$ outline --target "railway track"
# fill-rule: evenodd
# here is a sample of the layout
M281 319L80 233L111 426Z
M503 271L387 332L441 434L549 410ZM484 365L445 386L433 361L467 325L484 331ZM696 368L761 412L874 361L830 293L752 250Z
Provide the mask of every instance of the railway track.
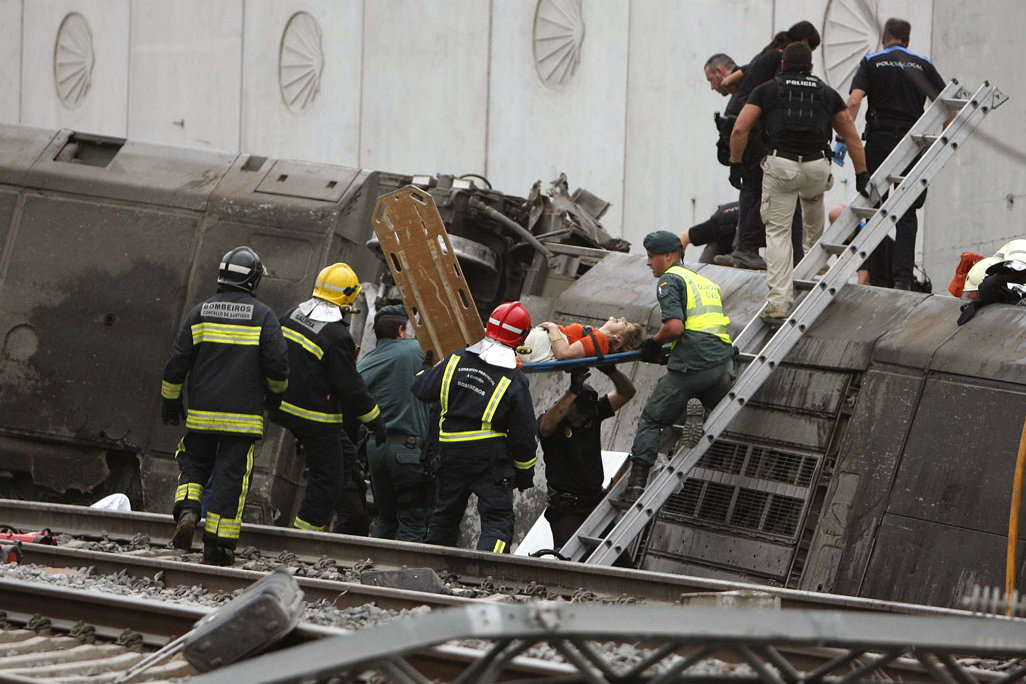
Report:
M251 565L288 564L297 568L296 575L357 577L359 568L391 569L427 567L477 596L499 593L542 598L563 598L676 603L686 594L729 591L759 591L778 597L782 608L848 610L915 615L966 616L966 611L803 591L758 585L627 569L599 567L553 560L528 558L435 546L248 524L243 529L241 545L254 547L264 562ZM126 567L137 568L159 561L152 554L181 559L182 554L165 548L175 526L171 516L151 513L102 511L82 507L0 499L0 523L24 529L49 528L60 535L95 540L114 546ZM148 558L141 565L127 562L132 556L124 555L122 545L147 546L153 551L138 550L139 558ZM56 554L50 554L54 564L64 565ZM229 577L234 570L228 568L222 576ZM48 553L42 550L31 550L33 554ZM201 544L197 533L196 549Z

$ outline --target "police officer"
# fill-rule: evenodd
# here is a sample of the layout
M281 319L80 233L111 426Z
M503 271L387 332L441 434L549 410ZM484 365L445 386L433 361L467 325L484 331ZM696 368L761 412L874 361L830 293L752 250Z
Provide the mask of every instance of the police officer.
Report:
M538 431L545 462L548 504L544 516L551 526L554 548L559 549L569 540L603 497L604 473L601 452L601 424L633 397L636 391L630 379L613 364L598 367L613 383L613 390L600 397L595 389L585 382L589 371L581 368L572 372L570 385L565 394L538 419Z
M750 131L761 121L767 143L767 152L761 163L763 173L761 215L766 227L769 297L761 318L769 325L778 325L788 318L793 303L791 226L796 199L801 199L805 250L811 249L821 235L824 225L824 194L832 185L829 155L831 126L848 144L856 172L856 188L865 195L868 179L863 148L841 96L819 79L811 75L812 54L808 45L797 42L788 45L783 52L781 74L753 90L736 123L731 138L731 163L740 165L748 145Z
M176 337L164 372L161 392L163 401L162 419L165 424L176 425L185 417L187 431L175 454L180 470L173 511L177 523L172 542L177 549L189 550L200 514L205 485L210 482L212 490L205 517L203 562L212 565L232 565L241 527L241 520L253 468L255 442L263 436L265 406L277 405L288 385L288 355L281 329L273 312L253 296L265 270L258 255L246 245L227 252L220 261L217 294L192 309ZM182 392L187 376L189 405L187 415L183 406Z
M682 246L678 236L668 231L662 230L647 234L642 243L647 251L647 265L658 280L657 297L663 322L655 335L646 339L640 350L641 361L660 362L664 343L671 345L666 374L659 380L642 413L630 454L631 467L625 497L631 503L644 491L650 469L655 461L662 429L671 425L684 411L689 399L697 397L709 411L725 396L731 386L732 344L727 329L729 320L723 313L719 286L712 281L686 268L681 264Z
M755 269L766 269L766 262L759 254L759 248L766 243L764 221L760 213L763 172L760 163L766 152L760 135L755 135L751 141L750 148L742 155L740 164L731 163L728 144L728 159L726 163L730 165L730 182L739 192L739 219L736 246L732 253L714 256L714 263L721 265ZM720 85L723 90L733 89L733 94L725 109L725 116L728 121L735 121L755 88L775 77L780 69L780 50L768 49L757 55L747 64L737 69L721 81ZM820 34L810 21L798 21L785 32L790 41L805 42L813 51L820 43ZM795 234L795 253L801 247L800 236ZM731 137L731 131L726 131L727 138Z
M882 35L883 50L862 58L852 82L847 107L852 120L856 117L863 99L868 96L869 105L864 133L866 164L870 176L878 168L923 113L926 98L933 99L946 85L931 61L908 50L911 29L910 22L892 17L886 21ZM922 207L926 194L925 189L915 203L896 223L896 238L893 255L893 280L895 289L912 290L914 255L917 230L916 210Z
M518 367L514 349L522 343L531 328L530 315L520 302L508 302L495 307L488 320L485 339L452 353L432 368L419 373L412 386L413 393L423 402L440 402L439 445L436 500L429 526L427 542L454 546L470 493L477 494L481 528L477 549L501 553L508 552L514 526L513 485L521 492L532 487L536 457L535 422L527 377Z
M737 230L739 211L739 202L731 202L719 205L714 213L710 218L683 231L679 234L682 244L685 248L690 244L698 246L706 245L699 259L700 263L714 263L714 257L718 255L727 255L731 253Z
M288 346L289 361L293 378L278 409L272 415L273 420L289 430L298 441L308 470L306 491L292 526L300 529L321 531L326 528L342 490L347 461L355 464L356 456L354 444L343 429L344 414L349 414L368 427L380 444L387 438L386 424L374 399L356 369L356 347L344 316L361 290L357 276L346 263L336 263L322 269L316 279L311 298L285 313L280 320Z
M367 447L367 461L377 510L370 536L407 541L424 542L434 497L434 483L426 474L420 459L422 447L428 436L428 408L410 392L410 384L424 362L425 356L418 342L409 336L407 312L402 305L389 305L379 309L374 317L373 328L377 341L377 346L358 361L357 368L377 402L388 428L387 444Z

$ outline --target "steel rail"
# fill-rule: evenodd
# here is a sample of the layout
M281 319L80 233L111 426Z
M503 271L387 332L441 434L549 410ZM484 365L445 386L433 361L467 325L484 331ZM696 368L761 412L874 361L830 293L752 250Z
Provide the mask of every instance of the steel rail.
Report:
M240 540L241 546L252 545L271 557L284 553L291 553L310 562L327 557L349 566L370 559L377 569L408 567L429 567L440 573L455 573L463 582L472 583L491 577L497 582L517 585L520 589L532 583L568 596L581 589L606 598L628 596L652 602L675 603L685 594L743 590L764 592L779 597L782 607L790 609L838 609L916 615L953 616L972 616L967 611L721 580L490 553L470 550L245 523ZM140 512L114 512L67 505L0 499L0 523L23 529L49 528L58 533L97 538L105 536L128 541L140 533L153 541L170 540L175 523L169 515Z
M34 615L48 616L56 629L64 631L80 621L93 626L101 636L116 635L128 628L142 635L144 643L152 647L160 646L190 630L196 622L216 609L120 596L112 594L9 579L0 577L0 609L6 612L9 621L24 624ZM463 647L442 645L420 653L410 662L420 671L430 675L450 679L482 656L482 651ZM288 648L328 637L351 637L359 632L302 622L276 648ZM567 673L566 666L530 658L518 658L512 664L512 670L525 678L561 676ZM4 675L0 671L0 682Z
M218 567L166 559L38 544L22 544L23 563L59 568L91 567L101 574L114 574L124 571L129 577L153 579L158 575L165 586L201 586L210 591L233 591L244 588L264 576L264 572L239 568ZM339 609L373 603L380 608L399 610L415 608L425 605L435 607L473 604L481 599L367 585L356 583L295 576L308 602L327 601Z

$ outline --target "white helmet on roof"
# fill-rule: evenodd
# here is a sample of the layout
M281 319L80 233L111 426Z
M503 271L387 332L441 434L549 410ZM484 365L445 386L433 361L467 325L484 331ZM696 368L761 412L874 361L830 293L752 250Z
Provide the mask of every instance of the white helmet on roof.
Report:
M966 277L963 292L976 292L980 284L985 277L988 269L995 264L1002 263L1004 259L996 257L985 257L972 266Z

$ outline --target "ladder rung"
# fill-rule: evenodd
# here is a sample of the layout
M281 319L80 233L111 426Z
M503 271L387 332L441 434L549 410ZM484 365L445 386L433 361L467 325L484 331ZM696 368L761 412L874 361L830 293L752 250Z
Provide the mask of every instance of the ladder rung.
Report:
M620 498L610 498L609 501L610 505L614 508L621 511L626 510L631 507L631 503L628 502Z
M942 101L946 104L960 108L972 100L964 98L956 98L942 98Z
M590 548L596 548L603 542L602 538L581 534L577 534L577 538L581 543Z
M887 175L887 182L896 185L900 184L906 177L903 175Z
M854 214L859 217L864 218L871 218L877 213L877 209L873 207L858 207L852 206L851 209Z
M847 245L841 245L825 243L819 243L822 249L832 255L839 255L843 253L847 250Z
M797 279L793 280L794 287L798 290L811 290L817 286L819 281L811 280Z
M745 352L738 351L738 353L734 356L741 361L749 363L753 361L757 358L756 354Z
M911 137L913 141L923 147L929 147L942 136L930 134L912 134Z

